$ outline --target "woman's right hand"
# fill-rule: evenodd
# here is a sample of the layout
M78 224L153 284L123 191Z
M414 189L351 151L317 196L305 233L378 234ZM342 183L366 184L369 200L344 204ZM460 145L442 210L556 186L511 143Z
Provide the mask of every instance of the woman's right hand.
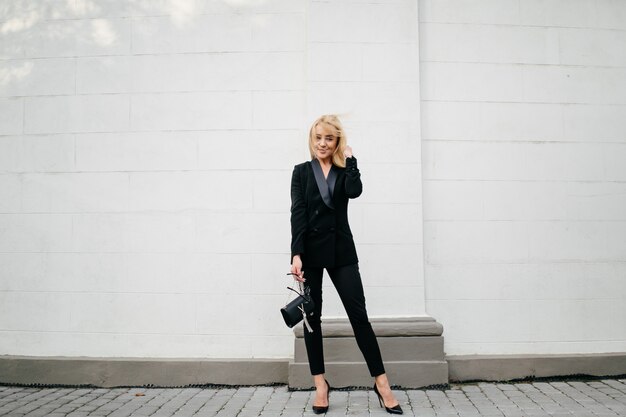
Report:
M302 272L302 262L300 256L301 255L295 255L292 260L291 268L291 272L296 280L300 282L305 282L303 270Z

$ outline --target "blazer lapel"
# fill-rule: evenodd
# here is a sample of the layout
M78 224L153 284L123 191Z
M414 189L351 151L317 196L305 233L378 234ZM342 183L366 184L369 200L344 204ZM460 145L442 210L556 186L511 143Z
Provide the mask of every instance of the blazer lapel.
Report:
M337 177L337 173L336 169L334 165L331 165L331 168L328 175L327 180L328 187L330 194L331 199L333 198Z
M334 204L333 204L330 192L329 185L324 177L323 172L318 160L316 158L311 161L311 164L317 185L321 196L323 201L329 208L334 209ZM333 173L332 167L329 173L329 179L332 171ZM334 189L334 182L333 187Z

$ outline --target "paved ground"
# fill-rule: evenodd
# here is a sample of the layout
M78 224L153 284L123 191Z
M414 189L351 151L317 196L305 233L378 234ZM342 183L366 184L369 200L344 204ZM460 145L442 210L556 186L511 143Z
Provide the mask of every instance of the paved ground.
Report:
M204 388L129 388L109 389L75 388L39 388L8 386L0 386L0 416L30 417L93 416L123 417L130 416L168 417L173 416L239 417L262 416L313 416L310 406L313 393L309 391L288 391L286 387ZM484 383L451 385L447 390L396 390L396 394L407 416L473 417L484 416L566 416L587 417L626 416L626 379L604 379L589 381L534 382L510 384ZM379 405L374 393L370 390L331 391L329 416L382 416L387 415Z

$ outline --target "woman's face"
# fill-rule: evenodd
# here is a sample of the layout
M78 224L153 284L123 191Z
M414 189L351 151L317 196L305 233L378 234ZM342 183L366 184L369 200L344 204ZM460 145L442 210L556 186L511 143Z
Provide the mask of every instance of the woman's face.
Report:
M324 123L319 123L315 128L315 136L313 140L314 148L317 159L326 159L331 158L337 146L338 139L335 135L335 128Z

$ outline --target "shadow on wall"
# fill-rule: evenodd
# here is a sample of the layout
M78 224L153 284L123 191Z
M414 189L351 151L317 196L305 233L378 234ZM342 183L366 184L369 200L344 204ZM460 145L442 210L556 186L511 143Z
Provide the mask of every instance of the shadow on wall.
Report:
M212 13L239 14L262 7L268 0L130 0L112 4L93 0L45 0L36 2L7 1L0 5L0 59L13 60L4 62L0 70L0 88L26 79L33 71L34 65L32 61L15 61L20 59L50 57L48 50L54 45L55 57L65 57L109 55L112 48L115 54L122 52L132 54L132 42L128 42L127 47L114 47L124 38L122 31L129 31L128 35L150 36L149 33L137 33L147 29L141 25L131 29L132 18L144 17L144 18L169 16L174 29L187 30L200 15ZM250 16L250 26L264 27L266 23L258 16ZM115 20L129 20L123 24L118 24Z

